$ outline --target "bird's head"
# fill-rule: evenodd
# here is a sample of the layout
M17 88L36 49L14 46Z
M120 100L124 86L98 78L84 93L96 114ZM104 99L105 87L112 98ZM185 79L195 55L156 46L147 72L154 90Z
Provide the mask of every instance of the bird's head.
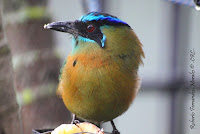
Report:
M79 19L73 22L72 21L56 22L51 23L44 26L44 28L68 33L72 35L73 37L73 44L75 45L72 53L74 54L79 53L93 54L98 53L98 55L117 55L122 57L126 57L128 55L134 55L136 61L137 60L138 65L141 61L141 57L144 57L144 52L143 54L142 46L138 38L129 25L125 22L114 16L104 13L95 12L91 12L83 16Z
M102 30L111 26L116 26L114 27L120 26L124 26L130 28L130 26L126 23L114 16L104 13L95 12L91 12L81 17L80 19L73 22L71 21L55 22L48 24L44 26L46 29L50 29L62 32L65 32L73 35L76 40L79 40L87 42L95 42L102 48L104 48L106 44L106 36L103 32Z

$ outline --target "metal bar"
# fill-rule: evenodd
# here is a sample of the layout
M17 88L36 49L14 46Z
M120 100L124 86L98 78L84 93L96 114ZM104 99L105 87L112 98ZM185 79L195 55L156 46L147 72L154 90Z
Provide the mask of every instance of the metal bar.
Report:
M171 118L170 124L171 128L170 133L173 134L181 133L182 134L184 133L184 117L183 119L184 111L184 107L183 103L185 102L184 99L186 97L187 87L186 89L187 83L185 79L186 77L187 64L184 61L186 60L188 47L189 29L189 20L190 12L186 7L176 4L174 4L174 22L174 26L173 28L174 30L172 34L173 38L173 42L171 48L172 55L171 70L171 80L172 80L170 85L171 103L171 114L170 112Z
M99 12L104 12L105 10L105 6L104 5L105 1L103 0L82 0L82 6L85 13L92 12L92 11Z

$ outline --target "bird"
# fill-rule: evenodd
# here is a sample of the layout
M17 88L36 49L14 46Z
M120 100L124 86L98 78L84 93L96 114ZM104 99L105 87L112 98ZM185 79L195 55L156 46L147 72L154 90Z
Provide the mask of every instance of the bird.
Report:
M135 98L140 86L140 79L138 75L138 67L142 64L145 57L142 44L133 30L131 26L117 17L107 13L97 12L90 12L74 21L63 21L53 22L45 25L44 28L67 33L71 35L73 48L66 60L61 69L57 92L62 98L65 105L73 114L72 124L77 117L89 121L102 123L110 121L113 128L112 134L120 134L113 121L117 117L127 111Z
M198 10L199 12L200 8L200 0L194 0L196 10Z

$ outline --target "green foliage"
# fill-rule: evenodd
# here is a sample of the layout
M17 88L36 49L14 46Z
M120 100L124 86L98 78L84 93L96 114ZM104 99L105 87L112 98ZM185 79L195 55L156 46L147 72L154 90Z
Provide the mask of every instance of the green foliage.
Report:
M32 101L32 97L33 99L32 94L32 93L31 89L24 89L23 93L22 91L22 96L24 104L30 104Z
M23 23L29 20L38 20L42 19L49 18L48 12L46 11L46 7L44 6L26 6L22 7L14 12L10 12L6 14L5 19L6 24L12 23L11 24L19 23Z
M40 19L45 17L46 16L46 12L45 7L39 6L34 6L32 7L27 7L25 10L25 15L26 17L24 18L29 19Z

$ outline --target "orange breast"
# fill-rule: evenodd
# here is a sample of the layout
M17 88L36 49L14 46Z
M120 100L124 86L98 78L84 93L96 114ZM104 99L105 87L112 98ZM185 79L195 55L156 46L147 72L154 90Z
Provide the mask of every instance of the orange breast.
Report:
M127 65L125 65L123 59L115 56L102 55L98 55L94 53L88 54L79 54L68 56L66 65L64 66L61 78L58 88L61 95L66 106L70 111L78 116L88 120L101 122L111 120L116 117L120 115L127 110L135 96L138 88L138 78L134 70L128 69ZM129 56L130 60L133 58Z

